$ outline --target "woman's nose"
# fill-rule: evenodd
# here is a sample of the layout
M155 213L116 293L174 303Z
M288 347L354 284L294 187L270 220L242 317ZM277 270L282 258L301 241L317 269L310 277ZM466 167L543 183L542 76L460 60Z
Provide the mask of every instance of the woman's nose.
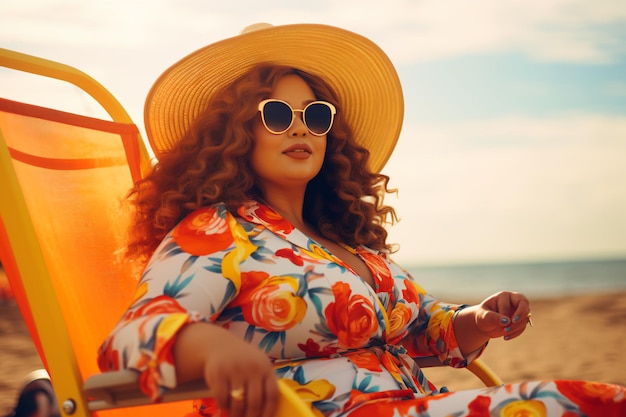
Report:
M304 124L303 116L300 112L300 114L296 113L293 123L290 129L289 135L294 137L305 136L308 134L308 130L305 123Z

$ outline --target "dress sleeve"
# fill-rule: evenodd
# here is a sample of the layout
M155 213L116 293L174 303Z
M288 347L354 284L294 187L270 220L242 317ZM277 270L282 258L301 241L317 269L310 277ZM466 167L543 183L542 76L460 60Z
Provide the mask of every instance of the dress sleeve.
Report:
M407 350L408 354L415 358L422 357L436 357L441 363L454 367L463 367L481 355L486 345L464 357L459 347L454 330L453 324L456 311L460 310L464 305L453 304L442 302L436 299L413 280L409 273L394 273L398 295L391 314L392 317L398 317L396 310L411 310L410 319L406 321L406 325L402 331L395 330L397 337L394 343L402 344Z
M240 287L239 264L255 250L242 227L222 205L196 211L189 215L168 234L156 250L143 273L133 302L109 336L100 347L98 354L98 363L101 370L133 369L139 372L141 389L154 400L158 400L167 389L176 386L172 347L178 333L185 325L195 322L214 322L230 301L236 297Z

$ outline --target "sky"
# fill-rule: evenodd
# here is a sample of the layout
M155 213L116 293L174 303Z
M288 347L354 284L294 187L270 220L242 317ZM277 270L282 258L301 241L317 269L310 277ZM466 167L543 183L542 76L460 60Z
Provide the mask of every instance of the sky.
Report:
M398 70L405 95L405 119L398 145L383 172L391 177L390 186L399 190L386 201L396 209L401 221L390 228L390 241L401 245L394 258L405 265L563 260L626 257L626 2L619 0L477 0L469 1L411 0L277 1L141 0L25 0L0 2L0 47L65 63L88 73L112 92L142 129L143 101L153 81L169 65L198 48L236 34L251 23L325 23L366 35L384 49ZM0 69L0 93L5 97L100 117L98 106L71 87Z

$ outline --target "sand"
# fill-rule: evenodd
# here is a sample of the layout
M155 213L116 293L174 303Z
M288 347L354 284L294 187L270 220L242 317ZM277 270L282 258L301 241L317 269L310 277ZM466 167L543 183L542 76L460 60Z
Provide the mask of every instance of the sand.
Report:
M529 327L521 337L510 341L492 340L482 358L505 382L516 382L541 379L582 379L615 383L626 385L626 356L623 351L626 340L626 291L607 294L597 294L563 297L551 299L531 300L534 327ZM16 305L12 302L0 302L0 416L6 414L14 403L18 388L27 373L42 366ZM445 385L454 390L480 387L481 383L469 371L443 368L433 368L425 371L427 376L438 385Z
M570 296L550 299L530 300L534 327L530 327L518 338L508 341L493 339L481 357L505 382L518 382L543 379L575 379L606 382L626 385L626 356L624 352L626 344L626 292ZM454 390L477 387L481 384L470 372L444 368L436 368L425 371L427 376L437 384L445 385Z

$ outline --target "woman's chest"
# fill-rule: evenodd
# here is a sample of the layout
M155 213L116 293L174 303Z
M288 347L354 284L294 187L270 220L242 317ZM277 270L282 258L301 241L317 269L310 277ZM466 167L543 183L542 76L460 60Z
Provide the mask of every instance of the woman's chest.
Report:
M378 292L353 269L313 241L308 241L305 247L274 235L266 236L258 235L252 241L258 248L253 255L240 264L241 288L236 298L229 306L220 320L235 332L240 333L252 343L257 344L273 356L279 358L290 358L317 355L327 356L338 350L364 347L376 340L382 340L389 325L388 311L392 309L401 291L395 284L398 278L392 278L388 268L384 268L382 259L378 264L370 259L363 258L363 265L369 260L368 270L376 272L375 278L384 280L385 285L378 285Z

